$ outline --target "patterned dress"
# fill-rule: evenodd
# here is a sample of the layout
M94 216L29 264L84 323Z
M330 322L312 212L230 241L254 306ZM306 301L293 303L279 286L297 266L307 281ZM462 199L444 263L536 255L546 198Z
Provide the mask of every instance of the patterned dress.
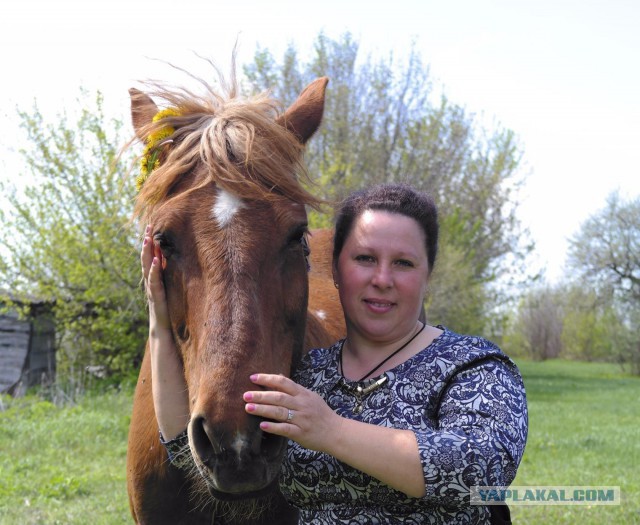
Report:
M306 449L290 440L280 480L281 490L289 502L301 510L300 524L478 524L489 522L489 508L469 504L469 486L507 486L512 482L524 451L528 426L528 418L524 386L516 365L492 343L482 338L458 335L440 326L445 331L422 351L376 379L388 378L363 398L360 404L353 392L358 385L342 378L338 365L341 340L329 348L312 350L303 360L294 377L298 383L318 393L341 416L381 426L413 430L416 436L425 479L426 495L421 498L412 498L353 468L326 454Z

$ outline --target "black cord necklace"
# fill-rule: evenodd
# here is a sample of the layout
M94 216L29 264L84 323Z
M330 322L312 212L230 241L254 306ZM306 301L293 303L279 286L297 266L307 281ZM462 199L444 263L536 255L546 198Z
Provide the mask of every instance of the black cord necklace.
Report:
M340 372L342 376L340 385L357 399L353 410L354 415L362 412L364 407L364 397L385 383L388 379L387 375L383 375L378 381L369 380L365 386L364 380L381 367L388 361L409 345L426 327L426 323L423 323L421 328L406 342L400 347L393 352L356 382L356 386L348 385L344 376L342 359L343 353L344 339L341 345L339 359Z

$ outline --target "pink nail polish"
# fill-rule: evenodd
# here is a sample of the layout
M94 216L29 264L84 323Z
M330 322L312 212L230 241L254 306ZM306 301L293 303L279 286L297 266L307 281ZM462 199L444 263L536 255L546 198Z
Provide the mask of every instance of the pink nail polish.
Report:
M243 395L243 399L246 401L251 401L253 398L253 396L251 392L247 392Z
M249 403L246 406L246 410L249 412L254 412L256 408L255 404Z
M250 380L253 382L257 381L258 377L258 374L254 374L250 376Z

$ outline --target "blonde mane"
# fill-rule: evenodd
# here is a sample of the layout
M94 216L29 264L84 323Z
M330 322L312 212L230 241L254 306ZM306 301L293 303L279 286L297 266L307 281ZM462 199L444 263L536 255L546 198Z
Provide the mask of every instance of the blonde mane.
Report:
M212 182L244 199L271 200L284 197L317 209L323 202L304 189L301 180L311 183L302 160L304 147L277 119L282 115L282 105L265 93L247 97L239 95L235 76L229 85L220 77L223 94L216 93L212 87L204 81L197 79L205 88L205 95L196 95L185 88L170 88L158 83L147 83L153 89L146 93L164 106L177 109L179 116L170 116L149 124L141 131L146 136L168 126L176 130L159 144L163 151L161 165L149 175L136 199L134 214L146 221L159 204L171 197L171 192L186 174L193 172L195 179L190 191Z

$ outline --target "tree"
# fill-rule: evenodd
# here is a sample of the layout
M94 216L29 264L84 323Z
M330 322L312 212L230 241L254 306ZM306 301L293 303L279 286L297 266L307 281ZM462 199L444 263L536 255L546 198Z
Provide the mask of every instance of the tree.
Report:
M528 355L534 359L541 360L558 357L563 349L562 340L564 317L564 306L562 300L563 294L562 290L544 286L529 291L522 300L519 306L516 320L515 333L517 334L514 340L519 342Z
M35 103L31 111L17 111L28 140L27 146L20 151L26 170L18 180L8 176L0 186L9 204L8 210L1 212L3 227L0 231L0 277L3 286L18 294L30 294L53 303L56 323L59 370L80 373L88 364L100 364L115 372L129 372L140 353L145 339L146 317L142 295L139 290L139 268L134 263L137 257L136 236L127 225L131 212L134 189L133 181L123 181L121 174L127 172L126 159L118 159L118 149L122 142L120 121L106 120L103 110L103 96L98 92L90 103L90 95L83 91L78 100L79 114L74 121L65 113L57 115L57 122L47 122Z
M639 370L637 325L640 311L636 308L630 308L615 300L615 295L609 287L584 287L584 279L556 284L552 287L546 285L528 290L522 298L506 334L507 344L513 354L524 355L541 360L549 358L560 357L591 361L607 361L630 365L631 371L637 374Z
M616 334L623 328L614 306L609 299L610 294L599 294L595 291L578 285L568 286L564 292L565 302L564 328L562 335L563 347L567 356L587 361L616 359Z
M568 262L574 278L584 286L585 282L597 295L599 302L607 305L608 310L614 314L617 321L617 329L612 337L615 343L614 352L623 362L630 364L633 372L640 375L640 331L638 331L638 321L640 317L640 196L624 202L617 191L608 196L605 207L588 218L570 241Z
M472 116L444 96L434 97L429 71L414 47L403 63L397 63L392 55L387 60L358 59L359 46L349 33L334 41L321 33L316 40L313 54L307 62L301 62L294 47L290 45L279 64L266 49L257 49L253 63L244 68L251 89L262 90L274 86L274 94L284 102L290 101L303 86L315 77L325 75L330 78L323 125L308 147L307 158L310 172L319 183L320 192L328 199L339 199L353 189L384 181L403 181L434 194L441 213L441 271L434 275L429 311L431 320L447 323L461 331L483 331L495 306L504 300L501 291L492 284L524 275L523 262L531 247L517 220L517 190L521 182L518 172L521 155L515 136L511 131L499 129L492 132L477 129ZM458 268L461 273L451 276L452 268ZM328 225L325 218L315 224Z
M621 299L635 302L640 301L640 197L624 202L617 191L608 196L605 207L587 219L570 241L569 256L569 266L593 285L599 287L610 287Z

